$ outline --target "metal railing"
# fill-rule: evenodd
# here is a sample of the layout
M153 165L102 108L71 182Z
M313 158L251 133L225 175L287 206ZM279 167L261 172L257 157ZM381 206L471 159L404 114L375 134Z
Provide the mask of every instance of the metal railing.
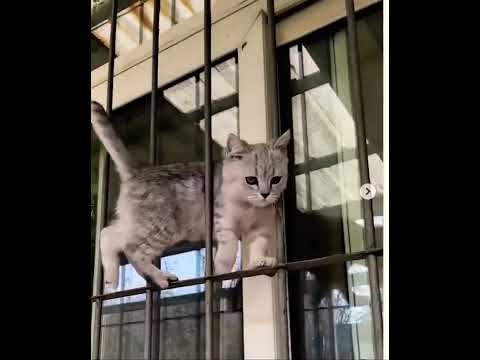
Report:
M374 332L374 344L375 358L382 358L382 318L376 257L384 255L382 248L376 248L373 216L372 201L362 199L363 216L365 220L364 235L365 251L353 253L332 255L327 257L294 262L283 262L274 267L239 271L213 276L213 258L212 254L213 236L213 183L211 118L212 114L211 79L211 7L210 0L204 0L204 58L205 88L204 97L205 141L205 175L206 253L205 276L171 283L167 289L205 284L205 359L214 359L213 339L213 300L214 283L224 280L245 278L262 275L273 276L280 270L291 271L303 271L334 264L366 259L368 268L371 293L372 320ZM108 188L109 158L103 147L100 152L99 169L99 194L97 206L97 227L94 279L94 289L92 299L92 359L100 359L102 305L104 301L139 294L146 294L145 316L145 335L144 358L150 360L152 356L154 295L158 296L161 290L150 282L144 287L120 291L101 295L102 279L99 246L100 231L105 226ZM347 34L349 69L351 76L351 89L353 113L355 120L361 184L369 183L368 160L362 93L360 78L360 70L355 18L354 0L345 0L348 27ZM150 123L150 162L155 165L157 158L157 108L158 88L159 22L160 0L154 0L154 26L152 52L152 81ZM118 0L112 0L111 25L106 113L112 116L114 65ZM275 41L274 32L273 0L269 0L270 25L272 33L272 41ZM302 123L307 121L302 116ZM272 131L278 132L275 126ZM159 339L158 333L154 336Z

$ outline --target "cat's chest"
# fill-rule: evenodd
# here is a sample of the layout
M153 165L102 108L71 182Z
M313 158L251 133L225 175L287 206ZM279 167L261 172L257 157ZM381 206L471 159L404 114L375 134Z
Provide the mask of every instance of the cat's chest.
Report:
M258 226L258 220L255 211L251 210L247 210L249 211L245 211L242 215L238 217L237 222L240 234L244 236L246 234L251 231L251 229Z
M228 227L232 229L239 239L246 236L253 231L260 228L264 226L266 215L269 211L265 209L252 208L248 209L238 209L238 208L228 212L227 211L225 220L228 225Z

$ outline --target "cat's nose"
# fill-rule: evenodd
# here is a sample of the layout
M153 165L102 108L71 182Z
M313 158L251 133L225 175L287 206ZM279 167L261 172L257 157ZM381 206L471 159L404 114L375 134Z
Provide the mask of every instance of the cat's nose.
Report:
M269 195L269 193L261 193L262 196L265 200Z

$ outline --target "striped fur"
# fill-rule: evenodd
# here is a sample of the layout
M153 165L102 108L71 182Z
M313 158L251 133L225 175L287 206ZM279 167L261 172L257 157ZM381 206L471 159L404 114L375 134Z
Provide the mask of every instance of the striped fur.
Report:
M96 103L92 103L92 127L111 156L120 175L121 187L116 209L117 217L111 224L102 230L100 244L104 275L105 292L115 290L118 285L118 271L121 258L125 257L140 275L152 281L162 288L168 287L170 281L178 280L176 276L160 270L152 264L153 260L161 255L167 249L182 241L202 241L205 237L204 199L205 195L204 168L202 163L179 164L164 166L140 166L132 159L107 117L102 107ZM266 144L249 144L234 135L229 135L224 162L214 165L214 235L217 248L214 264L216 273L230 272L234 264L239 240L249 242L254 253L249 255L251 262L246 267L273 266L277 261L265 252L275 232L276 213L274 206L286 186L288 158L285 151L291 135L287 132L276 140ZM257 176L258 186L248 185L245 179L250 176ZM282 177L278 184L270 184L273 176Z

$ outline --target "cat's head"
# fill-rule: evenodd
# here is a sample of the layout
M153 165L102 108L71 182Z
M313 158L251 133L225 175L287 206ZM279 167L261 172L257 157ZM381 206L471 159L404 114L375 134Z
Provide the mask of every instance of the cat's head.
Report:
M254 144L249 144L235 135L231 134L228 136L223 169L223 181L224 191L230 199L248 203L256 207L265 207L276 203L287 186L288 170L288 165L287 146L290 140L290 129L281 136L266 143Z

